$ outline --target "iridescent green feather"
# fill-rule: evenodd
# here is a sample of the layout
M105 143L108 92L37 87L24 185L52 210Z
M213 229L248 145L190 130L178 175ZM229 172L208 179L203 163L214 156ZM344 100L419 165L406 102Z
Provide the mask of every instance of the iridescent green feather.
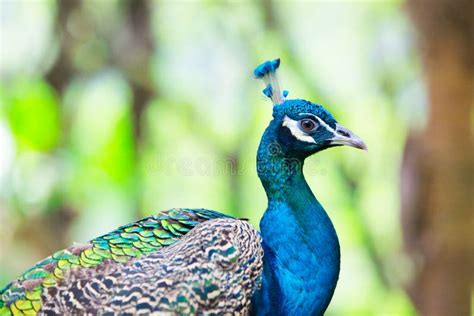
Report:
M66 272L72 269L79 269L96 267L103 264L118 263L125 263L132 259L172 244L200 223L212 219L229 217L220 213L204 209L171 209L121 227L116 230L92 240L88 243L74 245L64 250L59 251L38 263L0 291L0 315L22 315L35 314L41 309L41 294L44 288L53 287L63 278Z

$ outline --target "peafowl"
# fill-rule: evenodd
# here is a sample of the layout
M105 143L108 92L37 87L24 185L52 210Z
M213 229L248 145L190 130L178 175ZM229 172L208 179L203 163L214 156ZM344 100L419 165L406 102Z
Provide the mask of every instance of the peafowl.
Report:
M260 64L254 71L255 78L263 79L266 85L263 93L273 102L273 118L264 133L257 152L257 171L268 199L268 206L261 220L259 233L246 221L205 209L171 209L126 225L83 244L75 244L54 254L35 265L0 291L0 315L61 314L203 314L306 315L323 315L333 295L340 271L340 250L337 235L329 217L310 189L303 175L303 161L309 156L330 147L345 145L366 150L364 142L349 130L338 124L332 115L322 106L300 99L286 99L288 92L280 90L276 72L281 62L277 59Z

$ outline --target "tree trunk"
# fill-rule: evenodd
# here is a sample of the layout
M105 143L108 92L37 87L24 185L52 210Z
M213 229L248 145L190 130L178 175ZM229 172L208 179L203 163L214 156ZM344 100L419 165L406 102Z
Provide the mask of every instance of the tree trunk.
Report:
M474 83L474 2L469 0L454 1L446 0L409 0L407 8L418 31L421 55L424 66L425 78L428 91L429 113L426 127L419 133L410 132L406 145L402 167L401 191L402 207L402 222L405 246L415 265L413 278L407 289L418 311L423 315L469 315L471 290L473 282L474 230L474 142L471 118L473 109Z

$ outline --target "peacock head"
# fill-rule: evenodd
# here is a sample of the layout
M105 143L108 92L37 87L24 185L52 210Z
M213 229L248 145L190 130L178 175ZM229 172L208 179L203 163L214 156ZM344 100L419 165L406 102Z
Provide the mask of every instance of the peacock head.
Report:
M273 119L270 124L269 128L281 149L286 155L292 157L305 158L319 151L332 147L345 145L360 149L367 150L365 143L356 135L353 132L339 124L334 118L331 113L322 106L302 99L286 99L288 94L287 90L281 91L278 82L276 72L280 63L280 59L267 61L258 66L254 72L255 77L264 80L266 86L263 91L264 95L271 99L273 103Z

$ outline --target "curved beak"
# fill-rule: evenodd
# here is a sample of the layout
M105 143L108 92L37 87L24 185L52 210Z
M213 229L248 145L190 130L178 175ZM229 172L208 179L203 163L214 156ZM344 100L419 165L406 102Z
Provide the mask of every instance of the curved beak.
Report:
M333 138L329 139L329 143L332 145L345 145L360 149L367 151L367 147L365 143L356 135L353 132L346 128L338 124L336 124L336 134Z

